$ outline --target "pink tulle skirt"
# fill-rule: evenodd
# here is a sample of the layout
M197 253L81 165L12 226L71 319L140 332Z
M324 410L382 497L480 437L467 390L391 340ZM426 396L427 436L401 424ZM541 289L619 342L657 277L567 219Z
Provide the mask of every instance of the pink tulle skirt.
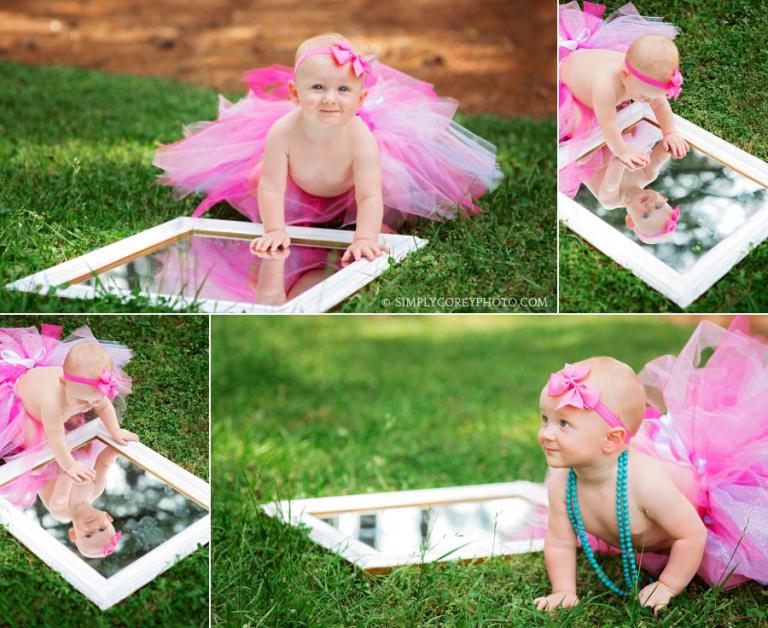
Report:
M731 572L725 586L735 586L749 579L768 585L768 343L749 334L747 317L737 317L727 330L709 321L701 322L678 357L666 355L649 362L639 375L660 410L644 421L633 442L637 449L694 478L695 493L693 500L708 530L705 552L698 574L710 584L722 583Z
M15 454L38 445L46 439L40 420L27 412L20 398L15 394L16 381L29 370L39 367L62 366L69 350L78 343L97 341L87 326L80 327L64 340L60 340L63 327L43 324L39 333L36 327L22 328L0 328L0 459L6 459ZM130 349L117 343L101 342L112 358L113 364L113 375L118 379L118 395L124 396L130 393L131 380L121 369L130 359L132 354Z
M559 60L561 62L577 49L601 49L625 52L634 40L641 36L649 34L657 34L673 39L677 33L676 27L659 19L641 16L630 2L603 20L606 6L598 3L584 2L583 10L575 0L559 7L558 36ZM576 99L567 84L561 82L559 86L558 119L558 137L560 142L582 137L589 134L597 125L597 120L591 109ZM580 111L580 121L576 121L575 110Z
M458 106L456 100L438 97L430 85L373 60L371 74L367 80L368 97L358 114L376 136L380 152L385 224L396 230L407 215L438 219L452 218L460 211L480 211L473 201L499 184L502 174L497 164L495 147L452 120ZM206 194L192 215L200 216L216 203L226 201L251 220L261 222L256 194L266 135L273 123L296 107L288 99L287 83L293 76L292 68L274 65L246 72L245 79L251 89L240 101L232 104L220 95L217 121L195 123L184 128L185 139L158 148L153 164L166 172L158 178L160 183L173 186L179 198L195 192ZM336 197L318 197L305 192L288 177L285 201L286 224L307 225L340 221L344 224L354 224L356 216L354 188Z

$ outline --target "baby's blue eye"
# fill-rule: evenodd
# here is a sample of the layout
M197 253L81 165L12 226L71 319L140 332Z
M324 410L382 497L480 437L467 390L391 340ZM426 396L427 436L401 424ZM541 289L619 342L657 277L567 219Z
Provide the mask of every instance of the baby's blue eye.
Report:
M560 427L564 429L571 426L570 425L566 420L561 420L560 423Z
M312 86L313 91L314 90L322 90L323 88L321 84L316 84Z
M647 212L643 214L643 218L646 219L648 219L650 216L650 212Z
M339 89L340 92L345 92L345 93L350 91L350 88L347 86L341 86Z
M546 425L548 422L548 417L544 415L541 416L542 423Z

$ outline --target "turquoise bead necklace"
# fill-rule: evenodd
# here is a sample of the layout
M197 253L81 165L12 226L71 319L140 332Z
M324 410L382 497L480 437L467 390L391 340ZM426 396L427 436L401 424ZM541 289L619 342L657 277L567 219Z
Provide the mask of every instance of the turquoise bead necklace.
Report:
M600 579L610 590L619 595L627 595L636 590L639 574L633 551L630 532L627 480L628 453L626 449L618 458L616 501L616 509L624 580L627 587L626 591L617 586L605 573L597 562L588 540L580 512L576 487L576 475L574 470L570 469L567 480L566 493L566 508L573 528L580 541L588 561Z

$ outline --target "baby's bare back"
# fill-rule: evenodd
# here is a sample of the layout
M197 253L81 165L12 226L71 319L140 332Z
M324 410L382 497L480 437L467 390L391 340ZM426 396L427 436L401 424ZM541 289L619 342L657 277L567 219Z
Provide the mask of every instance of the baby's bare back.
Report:
M624 62L624 53L599 49L583 49L572 52L560 65L560 80L568 86L574 97L591 109L594 109L594 99L596 90L604 91L611 86L619 85L619 74ZM615 89L615 106L619 105L626 99L620 90Z
M357 125L365 123L356 118L352 119L340 133L327 143L312 142L308 140L302 128L298 109L289 115L285 138L285 144L288 157L288 171L291 178L300 188L312 195L324 197L333 197L341 194L354 187L354 177L353 168L356 136L359 131Z
M36 367L28 371L20 377L16 385L16 393L27 412L38 420L42 420L43 408L56 411L61 417L61 422L65 423L68 419L82 411L69 408L66 403L60 378L63 373L62 367Z

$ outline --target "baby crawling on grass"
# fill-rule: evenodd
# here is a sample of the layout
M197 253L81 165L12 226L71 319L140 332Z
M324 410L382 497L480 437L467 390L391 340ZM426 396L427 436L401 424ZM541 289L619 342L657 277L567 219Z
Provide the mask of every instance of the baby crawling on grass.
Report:
M580 544L590 564L606 587L620 596L637 596L641 604L657 611L682 592L696 574L711 585L735 586L751 579L768 585L768 559L763 522L768 520L768 459L765 454L768 441L768 344L749 335L747 318L737 317L727 330L703 320L679 356L664 355L648 363L638 377L629 366L609 357L594 357L569 365L551 375L540 396L541 422L538 438L552 473L548 481L549 517L544 556L553 591L535 600L536 608L550 610L577 604L576 553ZM621 577L615 581L604 572L594 553L609 546L621 555ZM654 574L653 580L643 577L640 567Z

